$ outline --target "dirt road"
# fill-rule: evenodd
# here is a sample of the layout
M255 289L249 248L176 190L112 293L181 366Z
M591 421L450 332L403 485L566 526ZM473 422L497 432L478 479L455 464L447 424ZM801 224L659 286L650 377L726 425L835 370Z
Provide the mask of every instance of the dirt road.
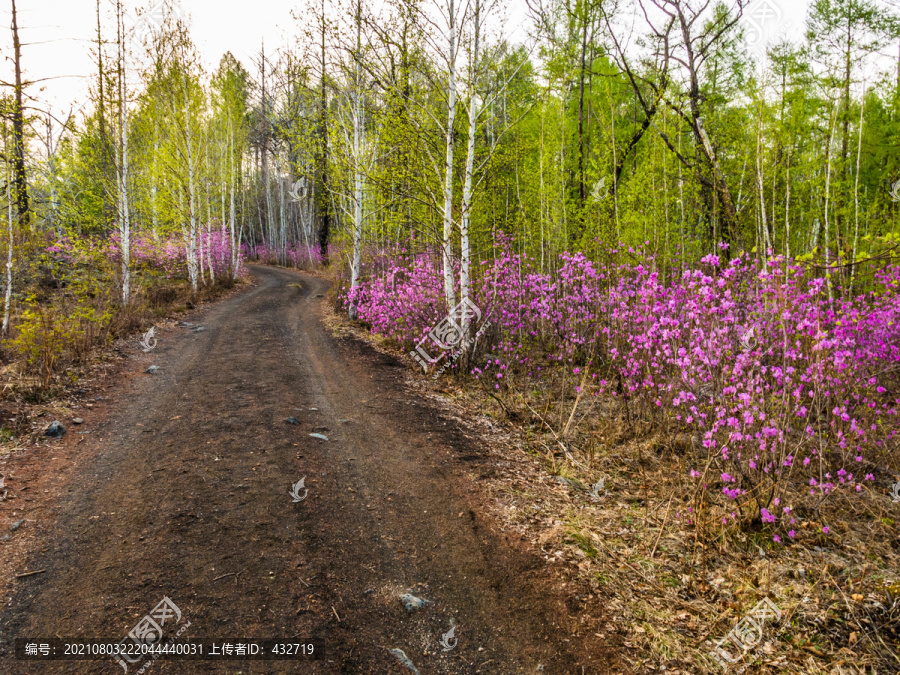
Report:
M484 455L442 413L403 388L403 366L353 338L334 338L321 322L326 281L285 270L255 266L256 286L215 305L194 319L203 329L182 328L166 333L156 350L133 360L137 373L152 361L161 370L123 382L106 420L86 423L57 444L83 443L75 451L90 458L57 480L65 486L41 528L26 569L47 571L15 581L15 590L0 619L0 673L123 673L114 660L37 663L13 659L13 638L73 637L122 639L165 595L180 608L187 637L291 639L315 644L314 655L291 661L156 661L147 673L411 673L389 649L402 649L420 673L615 673L591 638L573 637L576 623L562 595L546 586L543 562L506 541L482 512L468 473ZM409 612L398 597L406 591L430 603ZM307 497L295 504L288 490L304 476ZM446 651L440 641L454 619L456 646Z

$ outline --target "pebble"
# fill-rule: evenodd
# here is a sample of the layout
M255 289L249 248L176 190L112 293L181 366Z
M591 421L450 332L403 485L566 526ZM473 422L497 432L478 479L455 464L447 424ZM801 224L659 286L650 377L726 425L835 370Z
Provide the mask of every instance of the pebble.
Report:
M79 425L83 423L84 421L82 418L78 417L72 419L73 424Z
M295 417L291 416L292 417L287 417L285 420L286 423L294 425L298 425L301 423Z
M319 439L327 441L328 437L322 434L318 433L310 433L309 436Z
M13 523L11 527L10 526L10 531L13 532L17 530L24 522L24 518Z
M404 604L408 611L412 611L423 607L431 601L429 601L412 595L412 594L406 593L400 595L400 599Z
M162 369L160 367L155 365L151 365L144 371L145 373L154 374L158 372L158 371Z

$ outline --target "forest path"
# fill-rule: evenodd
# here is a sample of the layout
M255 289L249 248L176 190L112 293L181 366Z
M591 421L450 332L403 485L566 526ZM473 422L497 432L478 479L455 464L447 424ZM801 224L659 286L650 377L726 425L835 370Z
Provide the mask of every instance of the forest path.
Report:
M47 571L18 581L0 620L0 673L122 673L115 660L34 662L13 659L13 638L84 637L120 640L166 595L181 610L185 637L281 639L315 644L314 654L291 661L197 661L160 659L144 673L411 673L387 649L402 648L421 673L612 673L596 638L574 637L579 621L562 596L545 583L544 562L509 543L480 508L468 472L481 461L478 449L447 416L403 387L402 365L354 338L334 337L322 322L327 281L284 269L253 266L256 285L204 310L198 319L204 329L171 331L148 358L162 370L133 378L108 418L77 438L86 459L58 481L67 485L41 526L26 569ZM407 590L431 603L408 612L398 597ZM295 504L289 494L292 484L305 476L306 499ZM453 617L457 645L446 652L440 642ZM74 444L77 436L70 432L60 444ZM134 674L146 661L128 667Z

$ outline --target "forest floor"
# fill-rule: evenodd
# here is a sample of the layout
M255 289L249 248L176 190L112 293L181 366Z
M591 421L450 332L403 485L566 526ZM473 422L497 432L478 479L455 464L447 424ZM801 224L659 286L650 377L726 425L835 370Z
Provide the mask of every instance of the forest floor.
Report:
M492 377L425 376L415 368L405 384L446 411L477 441L486 461L470 474L489 498L482 502L500 529L518 538L547 564L547 574L565 576L570 605L579 608L579 617L604 643L622 647L618 655L634 672L680 674L801 673L808 675L878 675L900 671L900 501L890 491L899 477L886 456L872 470L877 478L858 493L805 498L805 485L791 486L796 532L777 539L764 527L730 527L721 520L729 513L699 497L698 484L689 478L690 469L705 463L699 441L675 428L667 431L628 414L616 396L578 396L565 376L572 368L555 368L538 350L527 354L531 362L545 366L542 381L516 376L512 357L499 351L481 356L509 366L499 388ZM366 326L337 313L328 319L337 331L366 342L387 357L413 361L398 351L396 341L369 332Z
M327 280L284 269L253 266L254 285L194 313L186 323L172 323L158 331L159 346L145 354L134 341L118 347L119 355L97 386L82 389L46 412L68 428L64 437L17 447L1 457L0 533L0 585L4 600L0 624L0 673L121 673L114 660L36 662L14 658L14 639L101 638L119 643L166 596L181 612L162 626L167 637L184 627L183 638L260 639L313 643L314 653L291 660L192 661L161 658L142 672L195 673L410 673L397 649L422 673L631 673L614 617L578 569L536 551L527 535L504 526L495 513L496 493L508 472L534 472L534 462L526 454L499 455L485 437L491 422L459 416L459 408L416 386L422 375L355 336L326 307ZM409 611L400 596L405 592L429 602ZM288 493L302 477L306 498L296 503ZM144 660L129 667L130 674L149 664ZM455 641L444 637L454 625Z

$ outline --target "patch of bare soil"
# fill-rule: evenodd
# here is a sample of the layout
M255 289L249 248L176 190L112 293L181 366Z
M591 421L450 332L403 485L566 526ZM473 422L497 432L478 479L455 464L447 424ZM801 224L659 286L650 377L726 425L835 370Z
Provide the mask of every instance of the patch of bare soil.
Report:
M838 499L798 516L796 539L778 544L762 532L735 533L717 524L723 515L711 510L699 518L691 506L696 488L687 478L691 465L691 440L630 429L617 404L608 398L570 397L559 403L548 392L513 386L498 400L470 378L427 377L389 341L366 333L364 328L335 314L330 320L334 330L368 340L373 347L405 361L408 385L446 411L466 433L489 451L472 473L506 535L517 538L544 561L546 573L567 594L567 603L583 625L636 672L697 673L900 673L900 504L891 501L890 483L898 478L882 471L870 492L857 500ZM762 628L761 635L744 634L743 651L727 636L740 625L747 629L749 616ZM767 606L770 617L764 620L752 618Z

